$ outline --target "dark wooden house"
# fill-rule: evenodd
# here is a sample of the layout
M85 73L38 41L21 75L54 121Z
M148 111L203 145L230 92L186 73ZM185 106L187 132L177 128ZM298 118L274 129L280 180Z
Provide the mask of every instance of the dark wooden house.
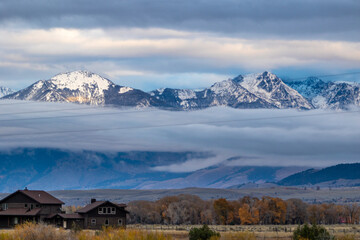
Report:
M12 227L18 224L20 224L26 221L33 221L37 222L44 221L49 214L61 213L61 209L63 202L44 191L38 191L30 190L24 189L26 190L19 190L11 194L0 201L0 227L5 228Z
M95 199L91 199L91 203L74 213L68 214L64 213L61 209L63 202L44 191L26 190L19 190L11 194L0 201L0 228L9 228L27 221L44 222L68 229L75 227L90 229L100 229L104 226L122 227L126 227L126 214L129 213L125 210L126 204L118 204L107 201L96 201Z
M56 214L49 216L48 221L53 224L67 228L71 228L76 225L81 228L90 229L100 229L104 226L121 227L126 227L126 214L129 213L125 210L126 204L118 204L107 201L96 201L95 199L91 199L91 203L79 210L73 214Z
M81 209L76 212L84 217L84 228L91 229L98 229L103 226L124 227L126 226L126 214L129 213L125 210L126 204L117 204L107 201L97 201L94 199L92 199L90 204Z

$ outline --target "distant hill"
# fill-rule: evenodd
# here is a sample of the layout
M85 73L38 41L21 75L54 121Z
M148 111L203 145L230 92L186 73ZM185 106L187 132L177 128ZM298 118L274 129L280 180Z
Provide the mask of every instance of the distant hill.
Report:
M279 185L285 185L289 186L304 185L313 184L311 185L327 182L333 181L337 181L342 179L351 180L355 180L360 179L360 163L355 163L351 164L341 164L321 169L322 170L310 169L294 174L287 177L278 182Z
M0 150L0 157L2 165L0 169L0 192L11 192L22 188L51 190L62 189L101 189L110 188L133 189L156 189L196 187L226 188L237 184L275 182L296 172L304 170L304 168L288 167L280 167L234 166L218 165L192 172L184 172L178 173L154 170L154 167L182 163L194 159L206 159L214 156L206 152L152 152L148 151L114 152L76 151L46 148L19 148L11 150Z

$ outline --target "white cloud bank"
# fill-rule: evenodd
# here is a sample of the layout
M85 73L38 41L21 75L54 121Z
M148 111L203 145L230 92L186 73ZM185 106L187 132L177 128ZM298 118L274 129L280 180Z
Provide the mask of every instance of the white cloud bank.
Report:
M329 112L318 110L300 112L296 110L241 110L221 107L189 112L174 112L151 109L138 110L134 109L127 109L97 108L66 104L44 103L28 103L15 105L1 105L0 149L7 149L21 147L47 147L80 150L84 149L108 152L119 151L185 151L210 152L215 155L207 160L195 159L175 165L170 163L165 166L157 166L156 170L179 171L192 171L221 163L231 165L324 166L338 163L359 161L360 151L360 112ZM29 114L13 114L28 111L35 113ZM240 157L232 161L226 160L231 157ZM72 106L75 110L59 110L68 108ZM58 110L58 112L40 112ZM86 116L74 117L81 114Z
M247 69L247 71L259 71L283 68L310 68L317 67L327 69L355 69L359 66L360 58L360 42L347 41L315 40L259 39L250 39L227 36L220 36L212 33L179 31L169 29L153 28L147 29L131 28L109 29L84 29L62 28L40 29L16 29L4 28L0 30L0 35L7 38L0 38L0 69L17 69L17 71L37 71L43 73L42 78L50 78L54 73L85 68L114 78L117 83L137 88L172 87L205 87L199 83L189 86L178 78L181 74L198 73L200 80L211 74L220 74L228 69ZM0 77L0 83L12 87L16 84ZM153 80L157 78L164 78L164 74L168 79L167 83L163 80ZM17 88L25 87L24 83L18 83ZM29 79L28 85L38 79ZM177 78L171 78L170 74L177 76ZM139 80L134 82L134 77Z

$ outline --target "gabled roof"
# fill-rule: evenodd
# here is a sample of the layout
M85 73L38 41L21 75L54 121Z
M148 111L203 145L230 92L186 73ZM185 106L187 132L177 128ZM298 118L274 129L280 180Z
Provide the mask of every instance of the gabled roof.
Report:
M82 213L86 213L106 203L108 203L114 206L115 207L126 207L126 204L119 204L113 203L109 201L96 201L96 202L86 205L85 207L80 209L77 211L76 212L81 214Z
M9 209L2 211L0 211L0 216L36 216L41 210L40 208L36 208L31 210L24 208L9 208Z
M19 190L9 195L0 201L1 202L13 196L18 193L21 193L29 197L35 201L41 204L63 204L65 203L46 192L41 190Z
M75 212L80 213L86 213L96 208L97 207L98 207L105 203L107 201L96 201L96 202L86 205L85 207L80 209L77 211Z

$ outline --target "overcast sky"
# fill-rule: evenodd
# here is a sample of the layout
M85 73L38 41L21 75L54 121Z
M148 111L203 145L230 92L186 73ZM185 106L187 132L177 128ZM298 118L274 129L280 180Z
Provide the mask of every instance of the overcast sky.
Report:
M40 79L47 79L60 72L78 70L89 70L109 78L118 84L149 90L160 87L176 87L199 88L207 86L214 82L240 74L268 70L283 76L294 77L360 71L360 1L356 0L287 0L258 0L224 0L220 1L206 0L157 0L153 1L137 0L128 1L116 0L100 1L48 0L2 0L0 4L0 85L20 89ZM358 81L358 76L351 80Z
M164 111L156 109L146 109L140 110L132 109L124 110L102 107L94 107L65 103L39 103L31 102L11 101L12 105L0 105L0 140L0 149L5 150L20 147L50 147L77 151L90 150L105 152L130 151L172 151L176 152L189 151L211 153L212 157L208 159L192 159L187 162L157 166L155 170L170 171L192 171L215 165L220 163L232 165L307 166L327 166L339 163L359 161L360 151L359 145L360 139L360 112L341 112L314 110L310 111L262 109L252 110L242 110L223 107L212 108L196 111ZM229 161L229 157L235 160Z

